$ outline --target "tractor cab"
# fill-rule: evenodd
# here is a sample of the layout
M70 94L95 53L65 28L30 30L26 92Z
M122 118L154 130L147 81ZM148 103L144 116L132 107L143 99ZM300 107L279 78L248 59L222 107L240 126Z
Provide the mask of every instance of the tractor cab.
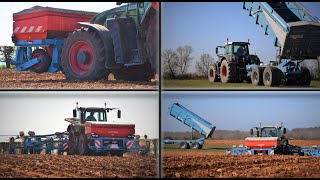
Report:
M216 49L216 53L219 57L222 56L224 56L221 54L219 54L219 48L224 48L224 55L230 55L233 55L238 57L241 56L248 56L249 54L249 47L250 43L248 42L228 42L223 46L217 46Z
M283 135L281 134L286 134L286 128L284 128L281 126L277 127L279 126L265 126L263 127L253 127L256 129L256 133L257 137L277 137L279 138ZM253 129L251 129L250 132L251 135L253 135ZM284 131L281 131L282 130Z
M112 108L90 107L75 107L77 108L73 109L73 117L76 118L80 119L80 122L83 124L88 121L99 122L107 122L108 118L107 119L107 114L112 111L116 109L118 109L117 116L119 118L121 118L121 110L120 110L117 108Z

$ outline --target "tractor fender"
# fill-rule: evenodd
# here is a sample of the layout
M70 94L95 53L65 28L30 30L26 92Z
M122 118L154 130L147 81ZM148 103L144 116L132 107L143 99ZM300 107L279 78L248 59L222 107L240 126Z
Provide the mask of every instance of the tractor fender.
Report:
M152 11L159 11L159 2L152 2L147 8L141 19L141 23L140 21L141 24L145 21L146 17L149 17L151 13L155 13Z
M113 42L109 31L106 27L99 24L93 24L85 22L79 22L77 23L92 30L97 33L102 40L104 45L105 51L105 66L108 70L109 69L114 66L115 66L114 53Z

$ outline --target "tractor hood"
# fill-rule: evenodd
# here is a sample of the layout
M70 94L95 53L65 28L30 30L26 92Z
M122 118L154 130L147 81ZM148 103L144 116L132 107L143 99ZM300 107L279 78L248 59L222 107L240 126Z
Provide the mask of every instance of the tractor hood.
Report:
M99 136L100 137L108 137L119 138L123 138L134 135L135 133L135 124L120 122L87 122L83 125L85 125L85 134L94 134Z
M279 146L279 142L278 137L247 137L245 140L245 146L252 148L270 148Z

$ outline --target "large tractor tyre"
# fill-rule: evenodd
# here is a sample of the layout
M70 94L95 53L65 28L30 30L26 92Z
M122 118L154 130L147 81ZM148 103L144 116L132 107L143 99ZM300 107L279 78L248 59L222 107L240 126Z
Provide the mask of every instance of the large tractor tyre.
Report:
M84 155L88 155L89 154L89 150L87 136L85 134L81 134L79 137L79 144L78 149L79 155L84 156Z
M226 83L234 83L238 81L237 75L237 71L236 66L231 64L226 61L228 60L223 60L221 64L220 73L221 82Z
M33 72L40 73L47 72L47 71L49 68L51 63L51 59L49 55L46 50L42 49L37 49L35 50L34 50L31 56L31 59L35 58L39 58L42 60L37 64L36 64L29 68L29 70Z
M118 70L115 70L111 73L113 74L115 79L117 80L134 81L150 81L152 78L152 72L151 67L149 63L142 65L128 68L124 67Z
M181 142L180 144L180 148L183 149L190 149L190 145L186 142Z
M279 86L281 82L281 73L280 75L281 71L276 67L266 67L263 72L263 80L264 86Z
M104 47L103 41L97 33L86 28L84 29L79 29L70 34L64 44L61 55L61 64L63 72L68 80L99 80L103 78L106 78L109 72L105 67L105 53L106 49Z
M218 69L216 65L214 64L210 65L209 64L208 73L208 80L211 82L218 82L220 81L220 77L219 79L218 76L217 69Z
M73 155L77 153L77 148L76 135L73 127L71 126L70 125L68 130L69 132L68 147L68 154Z
M301 77L299 81L299 85L304 86L310 86L311 81L311 77L309 69L305 67L302 67L302 73Z
M263 68L261 67L253 67L252 70L251 81L253 85L263 85Z

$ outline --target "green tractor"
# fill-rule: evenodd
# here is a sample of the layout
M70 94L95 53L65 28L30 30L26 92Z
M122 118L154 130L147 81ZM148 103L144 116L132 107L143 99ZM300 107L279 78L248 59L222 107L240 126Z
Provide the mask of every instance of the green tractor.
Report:
M213 64L209 66L208 73L208 80L211 82L219 82L220 80L224 83L232 83L243 82L245 79L248 83L252 83L252 79L247 68L249 66L256 66L260 65L260 60L258 56L249 54L249 48L250 42L228 42L228 39L227 42L224 46L216 46L216 53L219 59L218 61ZM219 54L219 48L224 48L224 54Z
M74 80L98 80L107 77L111 72L118 80L144 80L149 81L157 73L158 67L158 40L159 3L153 2L138 2L134 3L130 3L108 10L96 15L88 22L78 22L82 27L71 33L67 38L62 49L61 60L62 71L65 75L67 79ZM117 3L118 6L123 3Z

